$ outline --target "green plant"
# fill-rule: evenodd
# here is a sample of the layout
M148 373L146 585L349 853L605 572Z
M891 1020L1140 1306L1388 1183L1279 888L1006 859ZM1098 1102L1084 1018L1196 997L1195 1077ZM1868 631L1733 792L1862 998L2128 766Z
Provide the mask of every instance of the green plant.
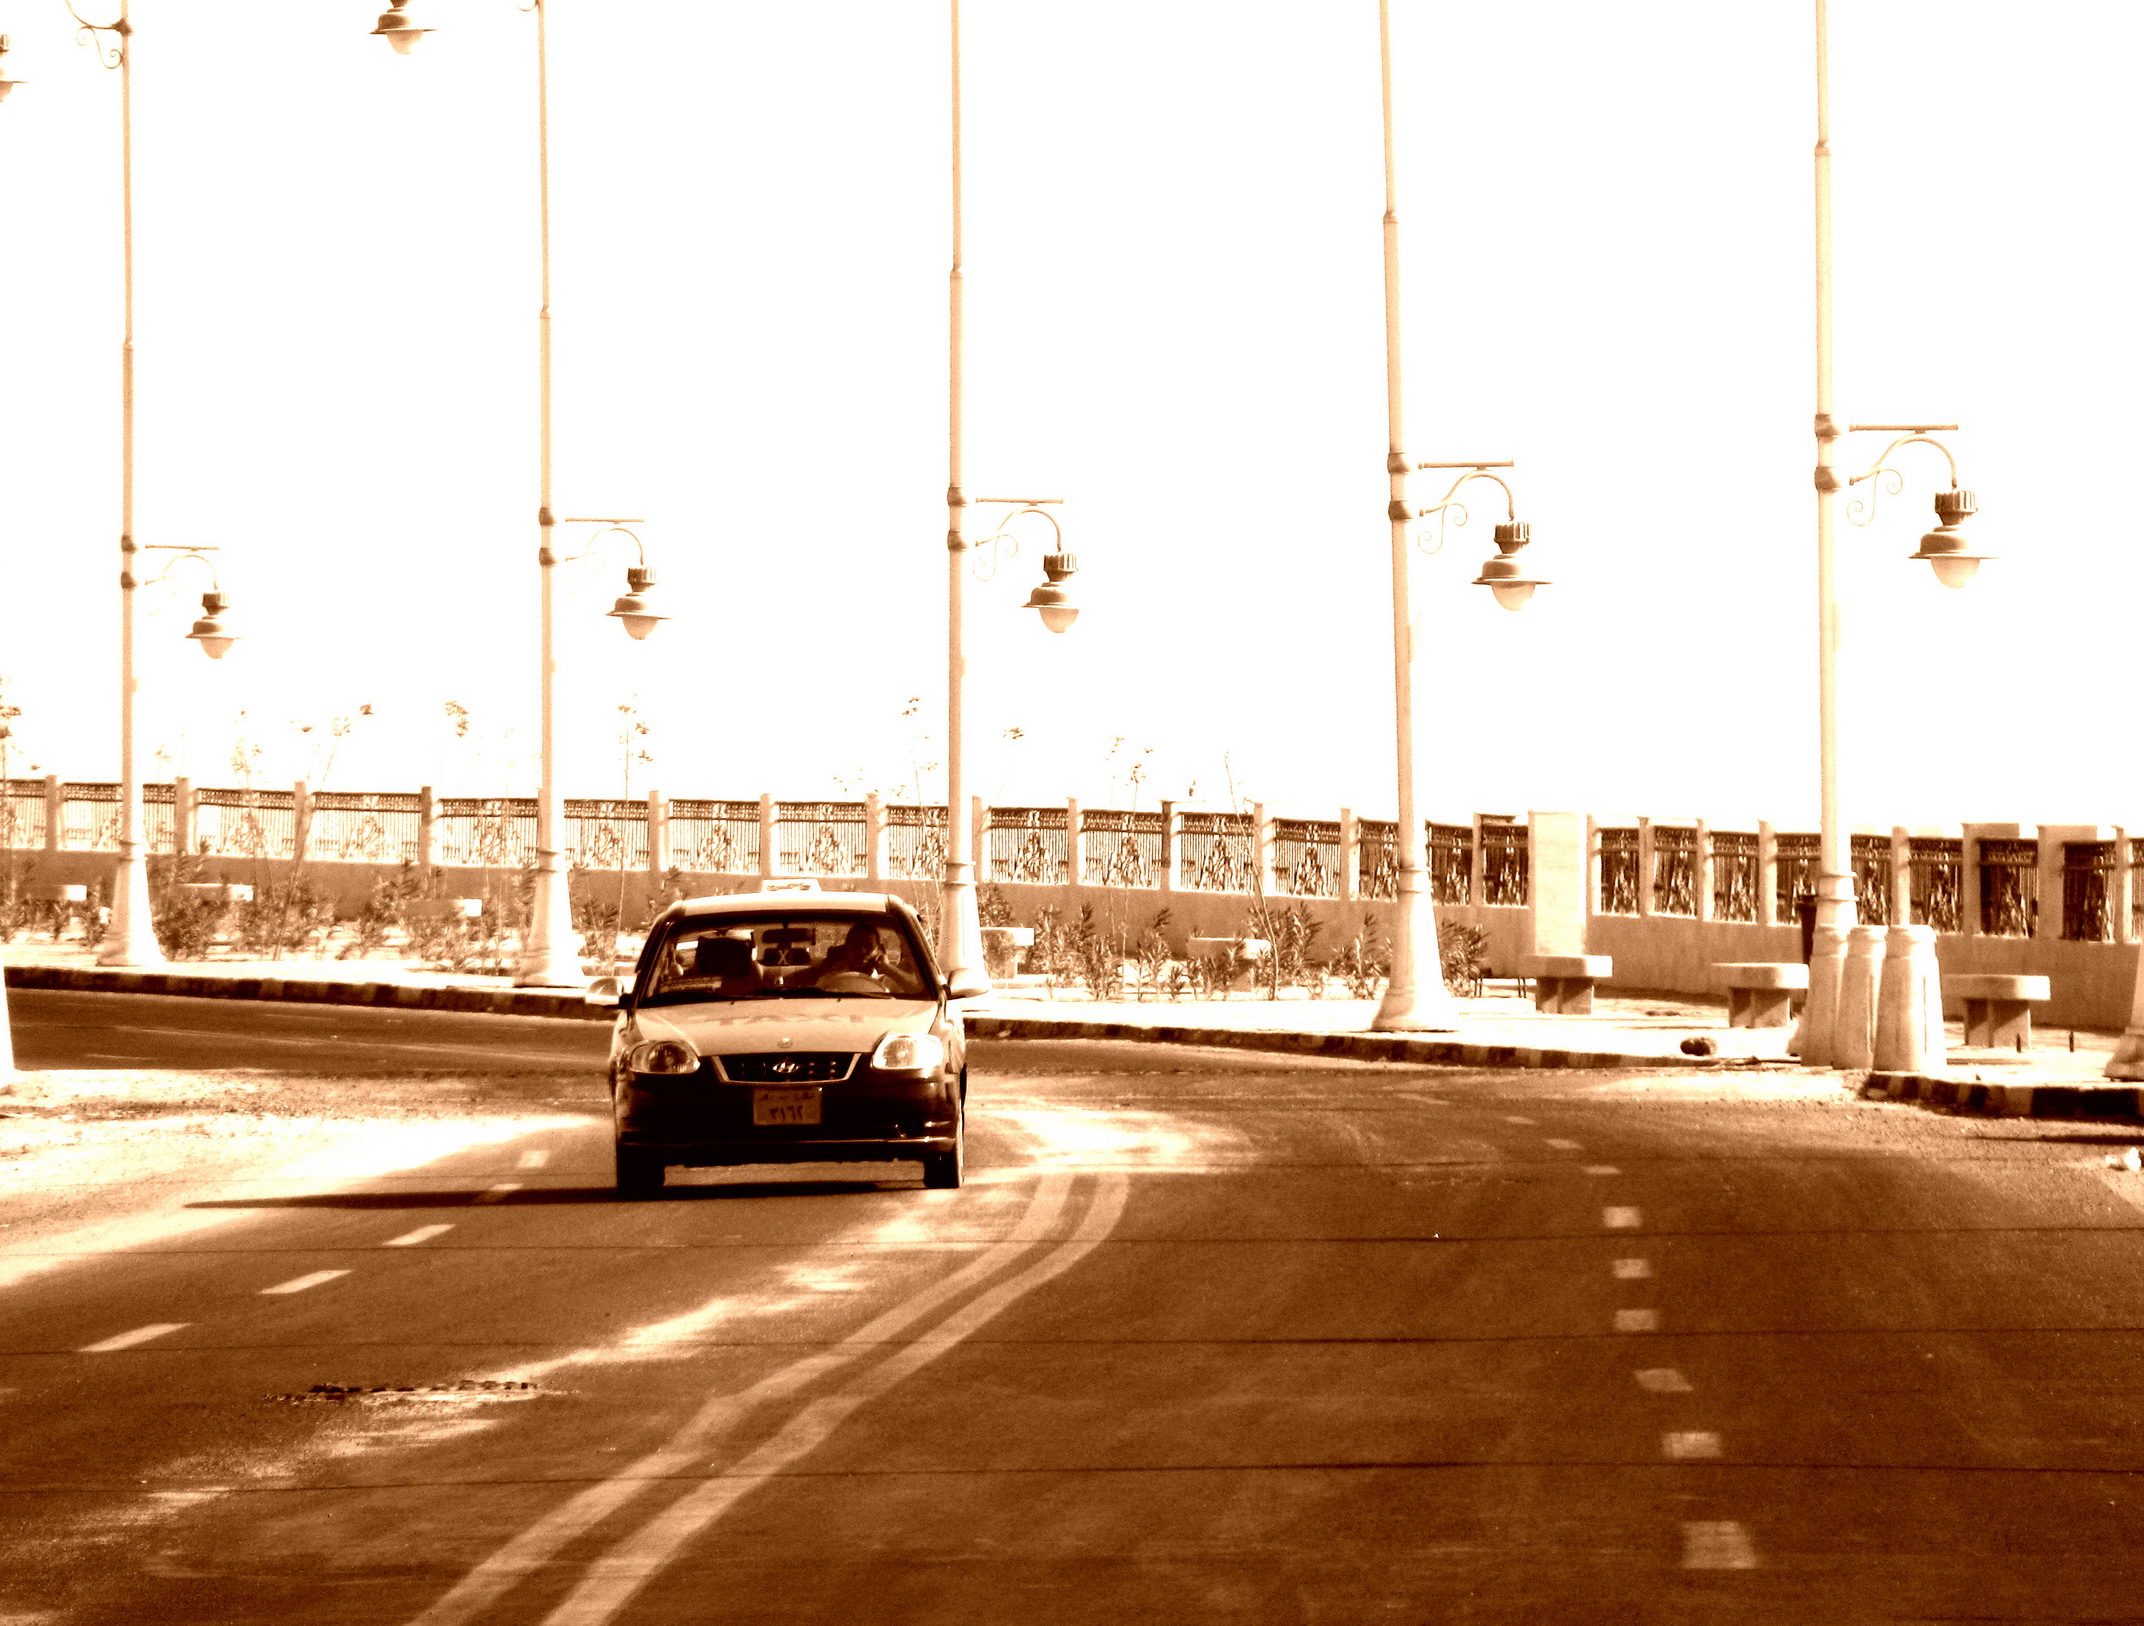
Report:
M1365 924L1327 968L1341 980L1351 998L1362 1000L1376 997L1390 970L1389 953L1373 927Z
M252 956L277 959L323 945L334 920L333 903L299 871L277 880L255 885L253 898L236 905L235 934L242 947Z
M592 898L583 898L574 905L574 927L582 936L581 954L587 959L595 962L601 974L606 974L615 967L620 927L620 910Z
M1124 952L1122 944L1115 934L1096 922L1092 905L1083 905L1078 916L1067 929L1067 944L1073 968L1095 1001L1118 999L1123 989Z
M1202 999L1226 999L1230 989L1252 963L1245 954L1243 941L1239 938L1223 952L1196 958L1188 963L1188 978L1195 997Z
M1268 999L1277 999L1280 986L1301 983L1314 974L1320 978L1322 991L1322 971L1313 972L1309 955L1321 927L1305 905L1296 904L1277 912L1261 898L1252 911L1253 934L1269 943L1269 951L1257 968Z
M1011 926L1016 924L1012 907L999 886L993 883L982 887L978 897L978 908L981 926Z
M1044 978L1045 986L1052 998L1072 969L1073 965L1069 942L1069 932L1055 908L1046 906L1041 910L1029 962Z
M221 895L206 896L188 889L200 881L206 864L201 854L150 855L147 866L153 929L165 956L173 960L206 959L218 942L229 907Z
M403 925L407 902L421 894L422 885L412 860L404 859L393 873L375 879L366 903L352 924L351 938L337 957L341 960L364 958L385 946L392 930Z
M101 944L109 929L110 918L109 897L105 883L97 883L91 887L83 925L84 946L93 947Z
M1441 972L1447 989L1459 997L1474 998L1480 997L1487 969L1484 957L1487 945L1487 934L1482 928L1454 923L1445 923L1439 927Z
M1170 911L1164 907L1154 916L1132 948L1132 960L1137 976L1137 995L1142 1004L1150 992L1159 995L1165 990L1170 971L1175 968L1166 935L1166 928L1170 919ZM1181 987L1181 973L1177 972L1177 987Z

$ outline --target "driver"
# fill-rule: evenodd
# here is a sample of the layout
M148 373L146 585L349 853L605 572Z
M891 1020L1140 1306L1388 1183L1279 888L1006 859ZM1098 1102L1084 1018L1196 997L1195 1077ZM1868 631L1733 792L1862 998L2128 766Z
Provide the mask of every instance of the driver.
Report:
M879 926L866 921L853 924L848 930L843 942L828 954L815 981L823 985L836 976L852 975L878 979L885 968Z

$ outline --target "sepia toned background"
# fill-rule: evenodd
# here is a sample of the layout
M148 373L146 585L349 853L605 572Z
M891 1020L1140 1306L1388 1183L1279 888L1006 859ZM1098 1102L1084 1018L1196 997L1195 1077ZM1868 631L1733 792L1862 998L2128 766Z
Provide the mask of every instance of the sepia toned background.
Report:
M1388 808L1392 797L1374 9L1149 1L1050 7L981 0L967 8L970 490L1063 497L1085 616L1061 639L1020 613L1037 548L971 593L973 790L996 801L1170 796ZM1396 6L1412 452L1510 458L1548 588L1515 617L1466 584L1489 549L1485 511L1416 574L1442 677L1417 703L1430 731L1432 809L1632 806L1807 819L1815 801L1808 23L1800 6ZM533 21L504 0L440 0L411 59L368 37L376 6L333 0L246 24L196 0L136 6L141 540L213 544L247 639L220 665L184 644L196 582L144 594L145 774L220 780L244 740L265 780L526 793L535 781ZM633 785L701 795L942 789L946 56L942 7L918 3L779 6L559 0L551 9L559 511L639 515L675 621L636 646L600 615L622 584L617 553L565 576L562 786L601 795L620 783L619 706L649 724ZM1849 819L2120 819L2134 785L2120 741L2138 576L2128 484L2139 338L2127 273L2138 114L2126 77L2144 22L2122 4L2068 4L2020 29L2014 7L1893 0L1832 19L1841 416L1953 421L1982 541L2005 556L1957 595L1908 564L1939 458L1864 531L1842 526ZM116 777L118 93L55 0L3 0L17 90L0 121L7 204L0 305L12 313L0 407L0 671L24 711L11 770ZM368 703L329 764L320 742Z

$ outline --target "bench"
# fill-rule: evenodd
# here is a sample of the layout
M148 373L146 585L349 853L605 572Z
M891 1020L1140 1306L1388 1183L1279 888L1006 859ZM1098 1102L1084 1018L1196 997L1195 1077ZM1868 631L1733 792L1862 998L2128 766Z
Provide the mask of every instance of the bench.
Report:
M421 921L443 921L455 919L479 919L484 913L484 900L480 898L421 898L408 901L404 910L409 919Z
M249 883L197 882L193 883L181 883L180 890L193 897L216 903L253 902L255 889Z
M1519 962L1520 975L1534 980L1536 1010L1545 1014L1584 1015L1592 1013L1594 984L1612 976L1613 957L1588 955L1526 955Z
M1942 978L1945 997L1961 999L1964 1004L1964 1042L1967 1047L2027 1050L2031 1034L2030 1006L2051 999L2050 979L2043 975L1970 974Z
M1033 927L984 925L981 930L985 969L991 977L1009 978L1019 973L1021 956L1033 947L1036 933Z
M1775 1028L1791 1025L1794 994L1808 990L1808 965L1798 962L1721 962L1711 965L1713 987L1729 992L1729 1028Z

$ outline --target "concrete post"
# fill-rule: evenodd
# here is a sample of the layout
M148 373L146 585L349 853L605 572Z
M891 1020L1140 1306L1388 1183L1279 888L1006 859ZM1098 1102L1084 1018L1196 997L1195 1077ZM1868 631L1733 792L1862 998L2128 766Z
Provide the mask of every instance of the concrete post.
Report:
M1599 828L1593 816L1588 814L1585 821L1585 872L1584 887L1585 909L1588 920L1601 911L1602 870Z
M1638 861L1637 911L1640 917L1649 917L1654 913L1655 853L1651 818L1640 815L1636 821L1638 833Z
M1939 1074L1945 1070L1945 1047L1935 929L1929 926L1902 925L1888 928L1882 956L1877 1024L1871 1064L1873 1072Z
M293 813L292 862L301 866L308 859L311 833L312 803L309 787L305 781L299 779L293 786Z
M1714 857L1709 822L1700 818L1695 825L1695 885L1694 914L1699 922L1709 922L1715 918L1714 892Z
M1756 882L1757 890L1756 905L1757 923L1763 926L1782 924L1777 917L1778 860L1776 827L1769 821L1759 820L1757 824L1758 857Z
M44 779L45 793L45 833L44 848L47 853L56 853L60 850L63 831L64 790L58 774L47 774Z
M1845 957L1841 966L1836 1016L1827 1064L1843 1070L1868 1071L1872 1066L1881 974L1887 945L1887 928L1856 925L1848 934Z
M990 827L990 810L981 796L977 795L970 798L970 822L971 842L970 851L973 856L973 871L979 883L986 878L988 845L987 838Z
M1468 890L1465 902L1475 905L1487 903L1485 849L1483 833L1484 819L1476 812L1471 819L1471 839L1468 868Z
M2113 826L2114 866L2108 889L2114 942L2127 945L2135 941L2133 924L2134 886L2130 862L2129 833L2126 826Z
M1272 829L1263 803L1253 802L1250 809L1252 824L1251 834L1252 892L1254 896L1263 896L1274 890L1271 863ZM1432 944L1431 963L1441 963L1436 960Z
M1982 894L1977 832L1972 825L1962 826L1961 851L1961 931L1964 936L1973 937L1981 935Z
M1085 885L1085 872L1082 813L1080 801L1068 797L1066 804L1066 839L1067 843L1066 884L1076 887Z
M647 792L647 818L646 863L652 886L659 888L670 865L669 854L668 805L658 788Z
M1892 874L1891 907L1891 924L1897 926L1912 925L1911 870L1911 839L1907 828L1894 826L1890 835Z
M1343 806L1339 811L1339 833L1336 888L1339 899L1344 902L1354 902L1359 891L1360 834L1358 824L1351 809Z
M762 793L759 799L760 846L758 872L762 878L771 878L779 875L779 838L776 805L771 793Z
M1164 800L1161 804L1162 832L1159 889L1164 894L1173 893L1177 888L1180 819L1174 801Z
M885 877L888 840L886 819L883 799L879 792L873 791L866 794L864 805L866 878L876 881Z
M1582 956L1588 952L1587 934L1596 882L1589 879L1589 872L1597 872L1592 821L1574 812L1528 811L1530 952L1538 956Z
M433 786L426 785L419 788L419 817L417 866L426 876L437 864L437 800Z
M174 780L174 796L173 809L175 854L183 855L193 853L196 843L196 814L195 791L192 780L187 776L177 776Z

